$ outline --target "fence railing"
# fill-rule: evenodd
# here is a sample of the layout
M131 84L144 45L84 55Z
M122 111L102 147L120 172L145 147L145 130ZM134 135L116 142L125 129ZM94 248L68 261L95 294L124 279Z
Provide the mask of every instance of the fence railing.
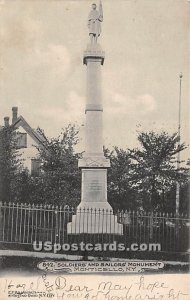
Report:
M161 246L161 251L172 252L187 252L189 248L190 220L189 215L181 215L177 217L173 214L163 213L135 212L136 211L118 211L114 213L117 216L116 221L123 225L123 234L120 235L104 231L100 229L96 234L92 234L89 227L89 232L76 232L76 228L72 227L70 232L68 232L68 224L72 221L73 215L77 215L77 218L81 218L78 223L85 221L83 215L86 214L85 222L94 219L94 214L96 214L96 219L98 223L99 218L103 213L107 221L113 215L113 211L91 210L83 210L77 211L76 208L48 205L37 205L23 204L5 203L0 205L0 243L6 243L32 245L35 240L38 243L48 241L52 243L58 243L62 244L66 243L81 242L79 241L94 243L111 243L114 241L122 242L123 244L128 245L135 243L140 244L159 243Z

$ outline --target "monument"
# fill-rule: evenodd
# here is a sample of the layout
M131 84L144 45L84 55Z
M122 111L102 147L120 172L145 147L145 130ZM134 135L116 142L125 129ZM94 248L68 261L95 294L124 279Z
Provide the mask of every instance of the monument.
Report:
M86 116L85 133L85 152L83 158L79 160L78 165L82 172L82 181L81 202L78 207L76 215L72 215L72 222L68 223L67 229L69 234L90 233L104 233L123 234L123 225L118 223L117 218L113 213L113 210L107 200L107 170L110 166L110 162L109 159L105 158L103 151L103 108L101 83L101 69L104 63L105 55L97 41L101 33L101 22L103 22L103 13L102 4L100 0L99 10L96 9L96 4L92 4L92 10L89 15L88 19L88 23L90 42L84 52L83 61L87 68L87 87L85 112Z

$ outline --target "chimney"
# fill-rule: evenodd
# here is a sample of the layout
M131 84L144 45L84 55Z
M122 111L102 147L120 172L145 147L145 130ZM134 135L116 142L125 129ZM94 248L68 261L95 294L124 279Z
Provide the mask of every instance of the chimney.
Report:
M9 126L9 117L4 117L4 126L7 127Z
M18 107L12 107L12 124L14 124L17 119L18 115Z

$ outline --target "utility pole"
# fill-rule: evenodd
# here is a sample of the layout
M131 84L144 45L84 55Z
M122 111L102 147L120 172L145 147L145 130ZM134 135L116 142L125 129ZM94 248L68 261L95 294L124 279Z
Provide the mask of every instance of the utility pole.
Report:
M178 142L178 146L180 145L181 137L181 93L182 81L183 75L181 72L179 75L180 82L179 91L179 100L178 117L178 135L179 139ZM178 180L176 183L176 216L180 215L179 214L179 210L180 196L180 184ZM177 169L179 172L180 166L180 150L177 154Z

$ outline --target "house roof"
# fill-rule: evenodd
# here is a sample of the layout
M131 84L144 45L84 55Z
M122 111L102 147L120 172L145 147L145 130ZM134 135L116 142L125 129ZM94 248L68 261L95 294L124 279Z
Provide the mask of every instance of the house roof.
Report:
M14 129L16 129L21 126L26 132L39 146L44 147L45 147L45 138L41 135L35 130L31 128L31 127L26 121L23 117L24 116L19 116L14 122L11 126Z

